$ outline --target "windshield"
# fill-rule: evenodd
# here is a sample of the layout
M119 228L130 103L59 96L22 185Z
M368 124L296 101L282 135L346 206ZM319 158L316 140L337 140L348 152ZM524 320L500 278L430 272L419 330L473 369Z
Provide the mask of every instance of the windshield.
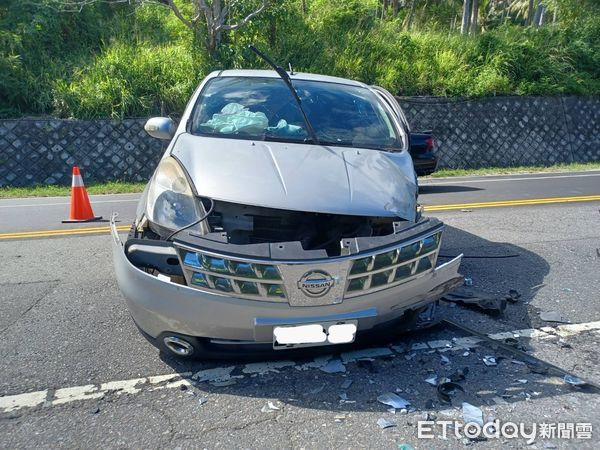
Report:
M306 142L310 140L302 113L283 80L276 78L246 77L218 77L209 81L200 95L192 117L191 132L198 135L260 140L272 140L288 142ZM376 96L368 89L362 87L326 82L294 80L293 84L299 95L308 118L314 129L320 144L398 151L403 149L404 137L394 125L390 115Z

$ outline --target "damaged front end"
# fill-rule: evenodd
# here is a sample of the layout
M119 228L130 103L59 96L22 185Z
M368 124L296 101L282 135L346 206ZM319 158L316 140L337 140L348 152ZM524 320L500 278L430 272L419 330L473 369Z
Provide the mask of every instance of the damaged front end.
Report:
M397 331L424 327L432 323L435 301L463 282L458 272L461 256L436 268L444 225L436 219L420 217L414 222L388 217L353 216L284 210L215 201L211 214L202 226L180 232L172 242L161 239L160 230L143 218L133 228L124 244L119 240L113 220L114 254L118 281L136 324L154 344L181 356L188 356L188 352L204 356L229 350L282 349L353 342L357 335L380 329ZM340 337L333 336L340 326L346 326Z

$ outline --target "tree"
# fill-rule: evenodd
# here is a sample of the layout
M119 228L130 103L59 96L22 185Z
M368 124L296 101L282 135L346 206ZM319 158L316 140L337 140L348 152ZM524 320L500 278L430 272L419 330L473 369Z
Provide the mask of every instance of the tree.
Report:
M236 0L107 0L53 0L53 4L62 11L75 12L81 11L83 7L96 3L110 3L114 4L125 3L137 5L144 4L153 4L168 7L179 20L197 36L202 40L210 55L214 56L222 40L223 32L236 30L245 26L256 16L267 8L269 0L252 0L248 1ZM244 15L234 23L230 23L232 11L242 6L247 7L248 3L253 4L252 10ZM191 14L185 14L187 10L192 10Z
M463 5L463 9L461 29L461 34L468 34L470 25L471 17L471 0L464 0Z
M479 13L479 0L473 0L472 9L472 17L470 29L473 34L477 34L479 31L478 19Z

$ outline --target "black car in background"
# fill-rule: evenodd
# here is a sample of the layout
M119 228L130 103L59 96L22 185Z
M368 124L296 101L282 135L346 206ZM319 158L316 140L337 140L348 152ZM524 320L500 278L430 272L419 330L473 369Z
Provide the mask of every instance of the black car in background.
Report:
M429 175L435 171L437 166L437 158L435 155L436 148L434 139L431 131L412 132L410 126L402 109L396 99L386 90L373 85L373 89L379 94L380 98L386 102L393 110L409 135L409 150L412 158L415 171L418 176L422 176Z

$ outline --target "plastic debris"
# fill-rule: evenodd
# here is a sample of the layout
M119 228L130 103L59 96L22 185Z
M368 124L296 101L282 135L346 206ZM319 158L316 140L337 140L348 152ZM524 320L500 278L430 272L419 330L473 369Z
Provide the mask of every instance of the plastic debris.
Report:
M204 397L200 397L198 400L199 406L201 406L205 404L206 402L207 404L208 398Z
M501 298L495 295L482 290L470 287L471 285L464 284L467 287L460 287L445 295L443 299L447 301L469 305L474 305L484 310L485 310L497 313L504 311L506 308L507 302L505 298Z
M559 312L555 311L542 311L540 314L540 319L546 322L565 323L569 323L569 321L562 318L561 314Z
M586 384L586 382L578 377L573 375L568 375L568 374L564 376L563 380L568 384L574 386L581 386Z
M465 423L475 423L483 427L483 414L481 409L477 407L466 402L462 403L463 418Z
M346 364L360 359L369 358L373 358L377 357L393 355L393 351L387 347L380 347L376 348L373 348L353 351L349 352L345 352L341 354L342 363Z
M396 414L396 409L394 408L388 408L388 410L387 411L392 414Z
M514 303L518 302L518 300L521 296L521 294L517 291L513 289L511 289L506 297L506 300L509 302Z
M384 418L379 418L377 421L377 425L382 429L391 428L389 427L394 427L397 425L396 422L391 421Z
M443 355L440 355L440 359L441 365L449 365L450 363L450 359Z
M340 399L340 400L345 401L349 400L348 399L348 397L346 393L344 392L338 395Z
M461 212L472 212L472 210L470 209L460 209Z
M454 396L458 390L459 391L464 392L464 388L460 385L454 382L447 381L449 382L439 382L437 389L438 398L443 402L447 403L451 403L451 396Z
M327 364L321 367L320 366L320 370L326 373L344 373L346 372L346 368L342 362L338 359L333 359L335 360L330 360Z
M280 410L280 408L270 401L268 401L267 405L263 406L261 410L261 412L270 412Z
M468 277L465 277L464 280L464 286L471 286L473 285L473 281L472 278Z
M252 363L246 364L243 369L242 372L246 374L253 374L255 373L261 375L268 373L279 373L279 369L295 365L295 362L291 361L287 361L283 360L283 361L262 362Z
M470 352L469 351L465 351L462 355L464 357L466 357L470 355Z
M528 382L528 380L526 379L515 379L515 382L522 384L527 384Z
M425 379L424 381L429 384L433 386L437 386L438 380L438 376L434 374L434 375L431 376Z
M412 353L408 354L404 355L404 356L406 360L410 360L414 358L416 355L416 353Z
M334 417L334 421L337 422L341 422L346 419L346 415L344 414L336 414Z
M377 397L377 400L381 403L391 406L397 409L406 408L411 405L409 401L391 392L387 392Z
M518 365L526 365L526 363L522 361L514 359L511 359L511 363Z
M348 379L344 381L341 386L341 389L347 389L353 384L353 380Z
M417 342L418 343L413 343L411 346L411 350L414 351L420 350L429 349L427 343L423 343Z
M496 357L491 355L487 355L483 357L483 361L486 366L496 366L497 364Z

